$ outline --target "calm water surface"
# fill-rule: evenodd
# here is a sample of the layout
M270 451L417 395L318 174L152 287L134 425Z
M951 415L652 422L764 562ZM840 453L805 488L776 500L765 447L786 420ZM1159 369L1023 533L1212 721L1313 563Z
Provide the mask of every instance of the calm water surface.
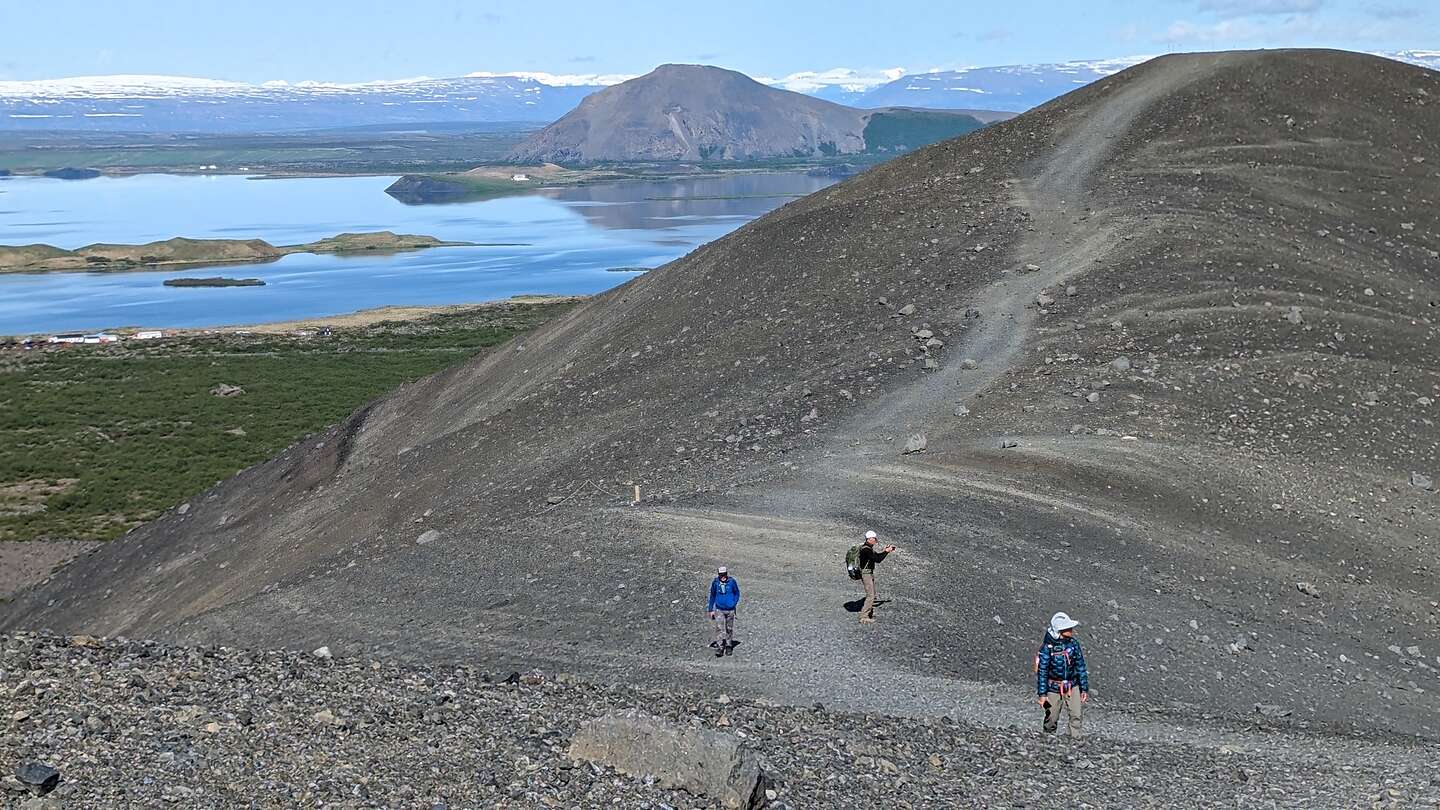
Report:
M404 205L382 192L394 177L305 178L265 180L233 176L150 175L77 181L25 177L0 179L0 245L45 243L71 249L95 242L140 243L182 236L197 238L262 238L274 244L301 243L348 231L392 230L458 241L511 244L500 246L442 248L384 256L291 255L273 263L165 271L0 275L0 334L23 334L133 326L198 327L313 318L380 306L470 303L524 294L587 294L602 291L635 275L611 268L659 266L795 198L835 181L798 174L768 174L564 188L486 201L427 205ZM164 288L164 279L210 275L264 279L266 287L216 289Z

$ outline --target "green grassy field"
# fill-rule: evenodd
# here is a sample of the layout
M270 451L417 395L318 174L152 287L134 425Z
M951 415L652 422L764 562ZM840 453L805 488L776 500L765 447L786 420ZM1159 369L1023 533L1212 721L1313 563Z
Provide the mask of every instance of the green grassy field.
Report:
M332 336L220 335L185 337L151 343L69 347L63 350L0 350L0 540L63 539L106 540L154 517L231 475L270 456L309 433L338 422L360 406L400 384L446 368L553 317L570 303L494 305L424 319L336 331ZM225 398L210 393L218 385L240 386L245 393Z

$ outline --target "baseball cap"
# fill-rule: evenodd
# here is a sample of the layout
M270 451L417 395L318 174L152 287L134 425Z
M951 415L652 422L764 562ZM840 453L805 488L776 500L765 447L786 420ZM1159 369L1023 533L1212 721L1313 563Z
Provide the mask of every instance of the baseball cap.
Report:
M872 530L873 531L867 531L865 535L865 539L875 539L877 536L876 532Z
M728 573L727 567L722 565L717 568L717 573L724 574Z

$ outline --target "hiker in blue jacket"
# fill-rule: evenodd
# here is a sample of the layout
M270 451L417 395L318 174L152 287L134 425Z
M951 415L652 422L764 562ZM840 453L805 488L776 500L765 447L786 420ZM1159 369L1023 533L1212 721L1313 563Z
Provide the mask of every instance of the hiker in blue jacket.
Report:
M716 577L711 584L707 606L709 617L715 624L715 639L712 644L715 648L717 657L731 654L735 644L735 616L740 597L740 589L737 581L730 577L726 566L719 566Z
M1065 612L1057 612L1051 619L1050 628L1040 649L1036 663L1036 688L1038 700L1045 712L1043 728L1045 733L1054 733L1057 729L1061 711L1069 712L1068 733L1072 739L1081 737L1082 707L1089 697L1088 675L1082 649L1073 629L1081 623L1072 619Z

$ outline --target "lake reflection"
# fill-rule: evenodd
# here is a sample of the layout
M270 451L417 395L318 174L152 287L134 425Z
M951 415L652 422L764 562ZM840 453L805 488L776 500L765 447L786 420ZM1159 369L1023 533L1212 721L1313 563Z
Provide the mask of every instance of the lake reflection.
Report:
M129 326L195 327L310 318L388 305L430 305L486 301L522 294L593 294L622 282L634 274L607 272L616 267L655 267L680 256L789 201L835 181L792 173L608 184L542 190L522 196L438 205L404 205L383 193L394 177L364 177L257 180L234 176L146 175L73 182L31 177L0 179L0 244L44 243L73 248L96 242L140 243L182 236L197 238L261 238L276 244L301 243L348 231L390 230L500 246L445 248L386 256L337 257L297 254L269 264L103 274L80 273L0 275L0 334L22 334ZM201 275L261 278L267 287L181 290L162 286L164 278Z

